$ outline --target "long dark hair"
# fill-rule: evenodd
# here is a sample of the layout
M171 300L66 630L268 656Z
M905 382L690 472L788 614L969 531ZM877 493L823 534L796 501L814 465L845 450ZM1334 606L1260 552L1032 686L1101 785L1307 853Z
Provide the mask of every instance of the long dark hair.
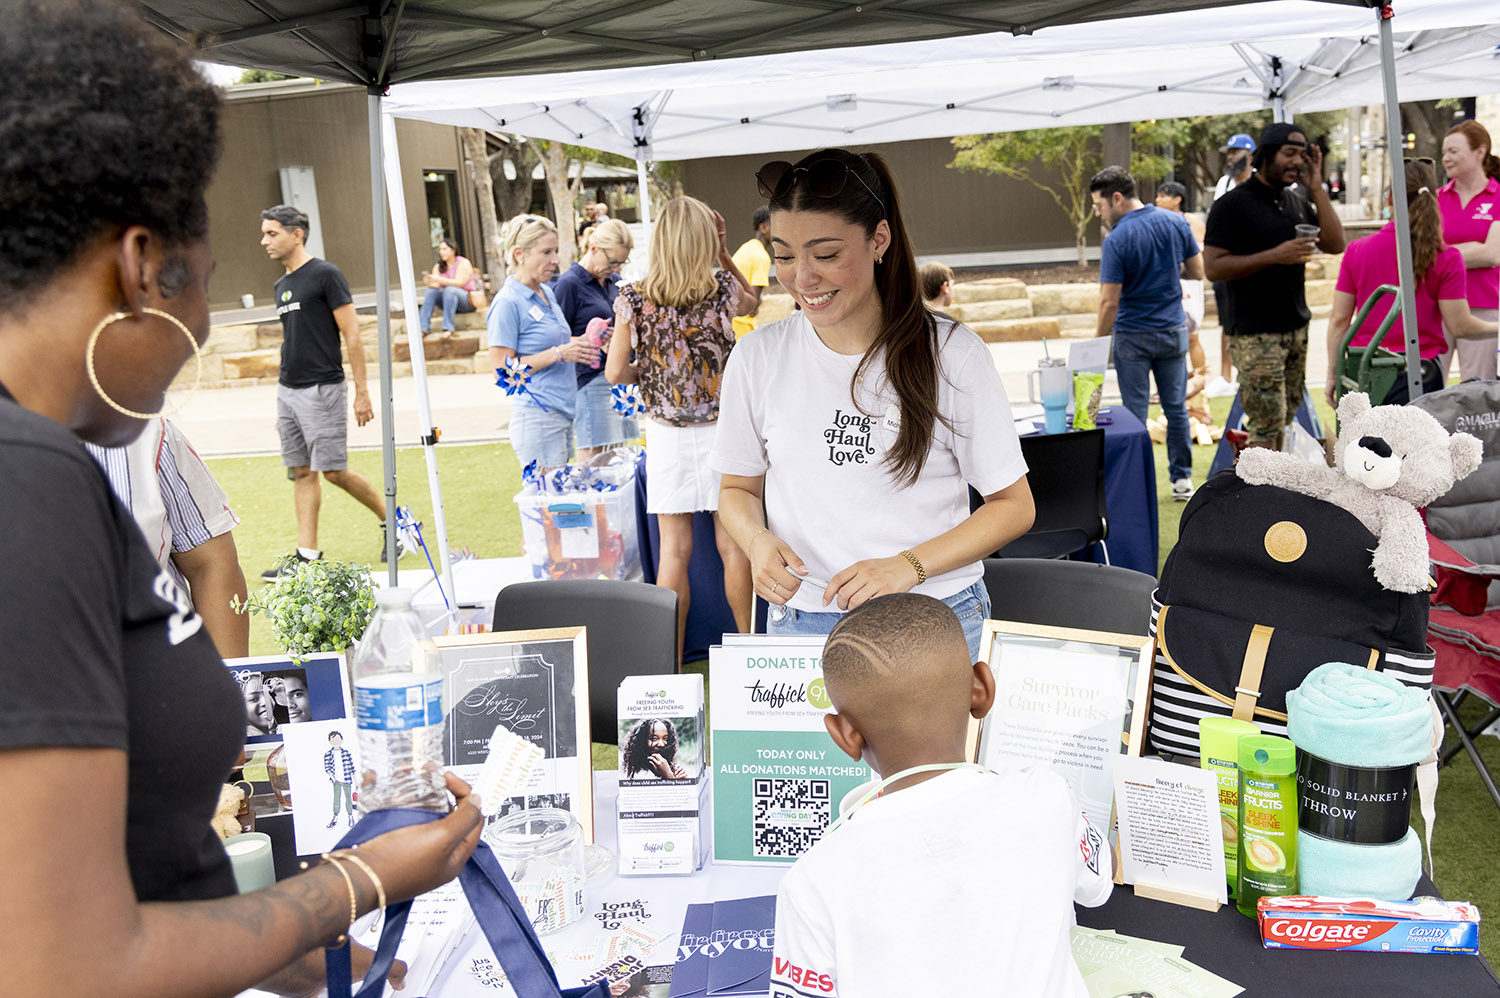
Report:
M627 738L624 762L625 776L629 778L639 771L651 771L648 759L652 753L648 746L651 730L657 724L665 725L667 731L667 744L662 753L669 763L674 763L678 746L678 735L675 724L671 720L664 718L647 718L638 723Z
M1405 196L1408 204L1413 260L1413 270L1419 284L1425 279L1439 252L1444 246L1441 223L1435 196L1437 184L1435 171L1429 163L1408 159L1405 163Z
M929 453L936 423L953 428L939 411L937 399L939 375L936 320L925 306L913 249L901 215L894 178L886 161L877 153L860 154L833 147L810 154L795 164L794 170L828 158L843 162L854 176L835 197L818 197L811 192L807 172L794 172L794 181L784 195L769 202L770 211L804 211L830 213L862 228L871 237L883 217L889 226L891 241L873 276L882 307L881 329L853 372L850 395L858 402L856 388L872 359L883 351L887 376L899 399L901 419L896 441L884 460L896 483L908 487L917 481Z

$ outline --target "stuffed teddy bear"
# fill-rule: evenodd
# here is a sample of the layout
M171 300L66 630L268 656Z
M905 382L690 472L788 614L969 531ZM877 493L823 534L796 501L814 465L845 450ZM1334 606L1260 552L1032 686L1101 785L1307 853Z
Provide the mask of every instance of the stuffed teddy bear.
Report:
M1244 450L1236 466L1237 477L1250 484L1277 486L1337 505L1353 514L1378 538L1371 564L1375 578L1387 590L1409 593L1424 591L1429 586L1429 561L1425 529L1418 510L1447 492L1457 482L1477 469L1482 457L1482 442L1468 433L1449 434L1428 412L1412 406L1371 406L1367 394L1346 393L1337 406L1340 428L1335 468L1312 464L1287 454L1258 447Z
M212 826L221 839L240 834L243 830L238 814L246 797L244 790L234 784L225 784L221 789L218 802L212 820Z

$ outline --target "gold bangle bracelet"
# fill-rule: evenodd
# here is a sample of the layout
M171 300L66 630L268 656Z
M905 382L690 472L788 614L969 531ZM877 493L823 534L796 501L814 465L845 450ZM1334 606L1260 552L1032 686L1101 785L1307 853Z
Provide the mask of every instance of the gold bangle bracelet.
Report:
M323 854L322 858L333 866L344 880L349 892L350 908L349 929L358 918L357 906L357 893L351 878L339 860L330 854ZM340 948L349 942L348 928L324 948L335 949Z
M900 556L907 560L917 573L917 585L924 583L927 579L927 574L921 562L914 554L911 550L903 550L899 552Z
M386 894L381 880L372 868L352 851L343 851L338 853L338 857L354 864L362 870L370 879L375 886L379 906L382 910L387 907Z

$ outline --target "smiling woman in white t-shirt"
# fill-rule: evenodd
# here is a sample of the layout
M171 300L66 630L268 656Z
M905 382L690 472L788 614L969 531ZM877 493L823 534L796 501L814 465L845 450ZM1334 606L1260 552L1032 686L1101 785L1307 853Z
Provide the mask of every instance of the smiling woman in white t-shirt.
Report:
M987 348L974 332L923 307L918 272L888 167L879 156L828 148L794 163L768 163L756 175L771 210L771 243L779 281L793 296L800 311L741 340L728 361L712 464L722 474L720 517L750 560L755 592L773 605L770 633L828 633L844 611L879 595L913 590L941 599L957 612L974 655L989 602L982 581L982 558L1029 529L1035 514L1008 400ZM970 484L986 498L982 508L970 514L967 489Z

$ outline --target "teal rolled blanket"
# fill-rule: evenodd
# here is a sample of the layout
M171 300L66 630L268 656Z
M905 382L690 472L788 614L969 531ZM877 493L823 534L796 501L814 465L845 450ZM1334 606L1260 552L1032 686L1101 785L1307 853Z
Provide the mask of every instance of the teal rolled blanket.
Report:
M1299 750L1299 890L1302 894L1399 900L1412 896L1421 873L1422 841L1406 823L1403 835L1396 828L1393 841L1346 841L1357 836L1369 839L1372 831L1368 804L1356 820L1357 801L1371 795L1344 788L1343 794L1317 784L1318 763L1304 758L1308 755L1343 768L1386 769L1415 766L1431 754L1433 737L1432 710L1427 691L1407 686L1382 673L1343 663L1328 663L1313 670L1287 698L1288 735ZM1410 808L1409 784L1389 806ZM1316 834L1308 828L1337 828L1336 833Z

